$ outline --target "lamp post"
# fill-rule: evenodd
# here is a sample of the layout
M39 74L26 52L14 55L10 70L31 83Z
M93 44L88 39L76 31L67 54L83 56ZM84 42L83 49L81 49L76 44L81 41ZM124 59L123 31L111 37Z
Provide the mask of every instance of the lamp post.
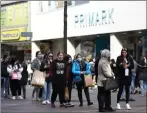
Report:
M67 54L67 1L64 1L64 53Z

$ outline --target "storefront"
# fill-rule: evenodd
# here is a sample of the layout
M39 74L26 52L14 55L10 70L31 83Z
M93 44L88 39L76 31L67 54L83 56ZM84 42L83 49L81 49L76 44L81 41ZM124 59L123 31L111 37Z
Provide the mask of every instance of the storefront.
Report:
M1 37L2 51L1 49L2 56L7 53L12 56L16 56L21 62L25 60L30 60L31 58L31 41L30 43L31 38L29 37L22 37L21 34L23 32L27 32L29 31L28 20L28 2L20 2L18 3L8 4L1 7Z
M68 7L68 29L67 33L68 37L67 44L67 51L72 57L77 53L82 53L83 55L87 55L95 57L99 54L101 49L105 49L106 48L111 50L111 58L115 59L119 55L122 48L127 46L128 47L131 45L127 44L122 44L122 42L125 43L129 40L130 40L131 35L128 33L136 31L132 36L135 37L137 41L140 37L139 35L133 36L142 30L146 30L146 2L144 1L90 1L89 3L77 6ZM53 47L53 52L55 48L57 50L55 51L60 51L64 44L63 44L63 9L61 9L40 14L38 14L36 10L38 6L37 7L38 2L32 2L31 5L31 21L32 19L31 26L31 31L33 32L33 36L32 40L35 42L37 41L48 40L56 40L53 45L61 45L54 48ZM126 42L123 41L125 36L121 36L124 33L126 33L130 35L128 36L125 37L129 38L125 38ZM123 37L121 42L120 40L119 42L120 37ZM56 41L60 38L62 41ZM36 44L32 45L35 49L35 45ZM40 27L36 27L37 24ZM130 50L134 49L136 48L130 48L132 49ZM132 53L135 54L135 52Z

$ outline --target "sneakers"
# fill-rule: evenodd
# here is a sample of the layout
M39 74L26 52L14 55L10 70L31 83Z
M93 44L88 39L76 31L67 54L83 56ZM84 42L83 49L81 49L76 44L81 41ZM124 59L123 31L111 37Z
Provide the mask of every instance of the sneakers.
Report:
M117 110L121 110L121 107L119 103L117 103Z
M47 102L46 101L42 101L42 105L46 105Z
M47 105L48 104L50 104L52 103L48 100L46 100Z
M24 97L18 96L17 99L22 100L23 98Z
M131 108L129 104L126 104L126 108L127 110L131 110ZM121 110L121 107L119 103L117 103L117 110Z
M14 96L12 96L12 100L15 100L17 98Z
M126 104L126 108L127 110L131 110L131 108L129 104Z

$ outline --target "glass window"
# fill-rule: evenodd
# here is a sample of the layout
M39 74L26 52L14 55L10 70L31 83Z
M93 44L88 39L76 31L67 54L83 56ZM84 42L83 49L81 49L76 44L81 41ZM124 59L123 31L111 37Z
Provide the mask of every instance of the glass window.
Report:
M64 2L65 1L57 1L57 8L62 8L64 5L63 6Z
M82 4L89 3L89 0L84 0L86 1L82 0L84 1L75 1L75 5L81 5Z

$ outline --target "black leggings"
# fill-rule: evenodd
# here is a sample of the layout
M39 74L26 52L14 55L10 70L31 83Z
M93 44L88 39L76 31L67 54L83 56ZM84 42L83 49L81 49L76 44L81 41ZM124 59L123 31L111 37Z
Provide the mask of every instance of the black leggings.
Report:
M12 96L21 96L21 87L20 80L11 80L11 88Z
M76 83L78 94L79 100L81 105L82 104L83 104L82 90L83 89L84 89L85 95L88 103L90 103L90 98L89 91L88 87L84 87L83 81Z
M21 87L23 92L23 97L25 100L26 96L26 85L22 85Z
M63 104L65 100L64 99L65 90L65 86L60 84L52 84L52 88L53 90L51 98L51 103L54 103L56 100L58 94L59 94L59 98L60 104Z
M120 101L121 96L123 91L124 86L125 86L126 98L126 103L130 102L129 101L130 95L130 85L126 84L120 84L119 86L119 90L117 96L117 103L121 102Z

